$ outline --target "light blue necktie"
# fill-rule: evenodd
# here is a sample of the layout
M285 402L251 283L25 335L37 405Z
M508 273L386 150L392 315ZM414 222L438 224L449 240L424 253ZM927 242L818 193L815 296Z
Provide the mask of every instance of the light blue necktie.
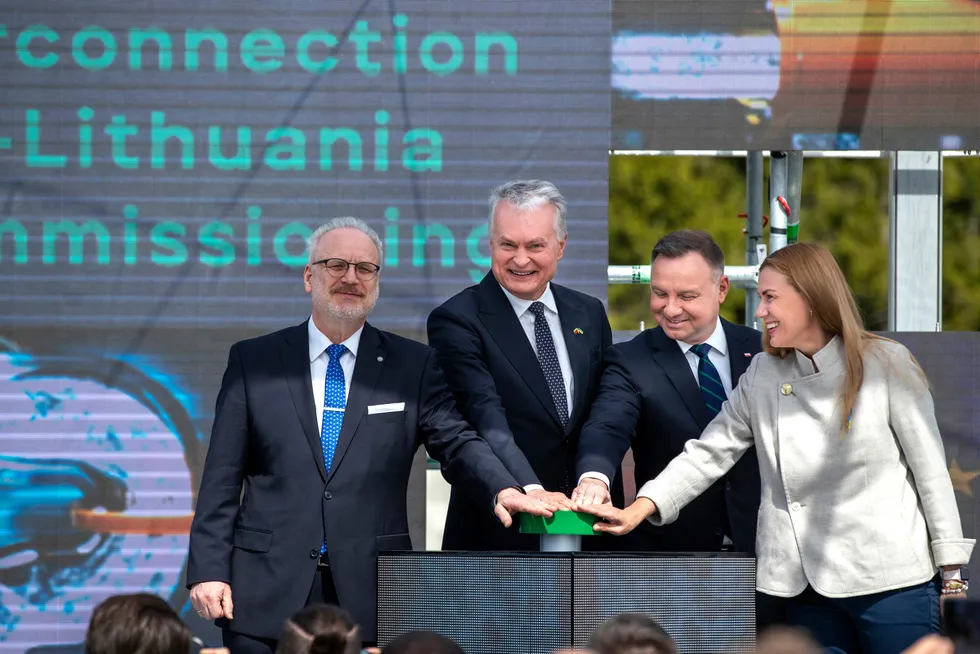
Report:
M344 419L344 410L346 406L346 392L344 373L339 360L348 350L343 344L332 344L326 348L329 359L325 379L324 406L320 439L323 453L325 470L329 473ZM325 540L321 547L321 554L327 551Z

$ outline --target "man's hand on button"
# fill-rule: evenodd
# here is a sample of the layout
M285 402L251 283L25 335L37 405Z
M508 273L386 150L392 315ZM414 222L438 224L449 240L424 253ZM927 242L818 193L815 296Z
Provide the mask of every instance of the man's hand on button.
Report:
M540 501L550 510L554 512L564 508L567 509L572 509L572 501L562 493L543 490L532 490L527 492L527 496Z
M521 492L515 488L506 488L498 493L494 513L504 527L509 527L513 524L512 515L519 512L524 512L534 515L549 517L553 516L553 511L543 502Z
M611 504L611 497L609 491L604 482L598 479L586 477L582 479L578 486L574 489L571 496L572 502L576 505Z

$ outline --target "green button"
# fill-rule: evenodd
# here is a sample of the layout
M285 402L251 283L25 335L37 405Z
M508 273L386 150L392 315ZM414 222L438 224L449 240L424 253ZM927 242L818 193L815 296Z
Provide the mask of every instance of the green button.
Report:
M522 534L573 535L599 535L592 528L595 523L600 520L597 516L568 510L561 510L554 513L551 518L524 513L520 514L520 529Z

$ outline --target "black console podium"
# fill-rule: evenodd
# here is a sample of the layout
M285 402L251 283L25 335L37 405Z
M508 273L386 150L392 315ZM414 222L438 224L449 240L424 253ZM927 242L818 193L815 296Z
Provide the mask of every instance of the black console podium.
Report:
M379 552L378 575L378 643L382 648L400 634L417 628L436 631L455 639L468 654L548 654L557 649L584 646L593 630L606 619L623 611L651 615L673 638L682 654L749 652L755 649L755 558L741 554L719 553L695 554L559 552L523 553L423 552Z

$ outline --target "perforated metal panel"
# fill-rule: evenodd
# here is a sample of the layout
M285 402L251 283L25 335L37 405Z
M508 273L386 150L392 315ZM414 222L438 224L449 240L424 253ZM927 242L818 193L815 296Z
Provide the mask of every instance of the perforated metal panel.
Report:
M575 557L573 584L574 645L583 646L594 629L607 619L619 613L629 612L650 615L672 637L681 653L734 652L753 651L755 647L755 560L749 557L725 556L584 557Z
M435 631L452 638L469 654L542 654L570 644L572 607L571 581L572 559L566 556L416 553L379 555L378 584L378 643L382 648L403 632L421 629Z
M456 640L468 654L546 654L557 649L584 645L592 631L604 620L621 612L638 612L652 616L677 643L681 654L753 651L755 644L755 560L737 555L702 555L538 554L407 552L379 554L378 576L378 642L383 647L405 631L421 629L437 631Z

